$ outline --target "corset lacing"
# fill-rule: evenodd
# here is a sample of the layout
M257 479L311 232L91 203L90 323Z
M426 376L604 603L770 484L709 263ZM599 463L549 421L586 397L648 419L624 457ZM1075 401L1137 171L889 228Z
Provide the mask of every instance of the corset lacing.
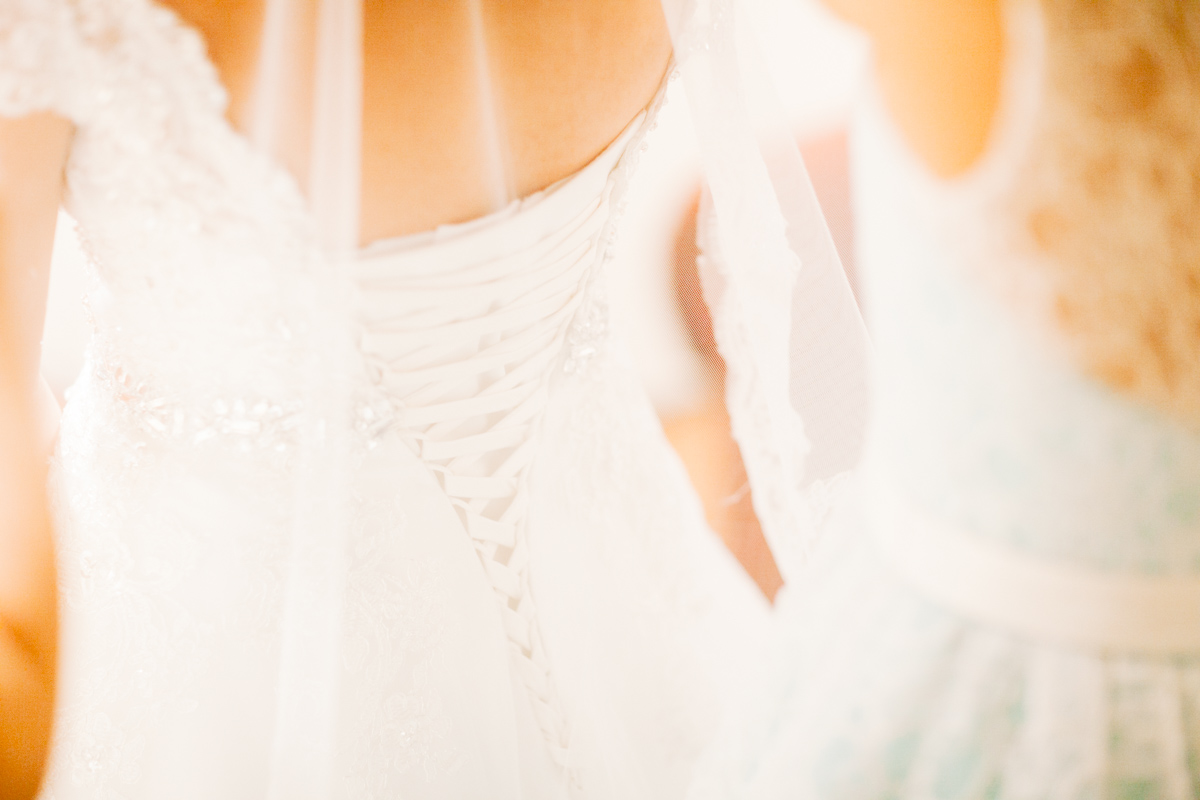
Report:
M387 428L399 432L436 476L458 514L496 593L516 669L533 702L535 715L554 761L566 770L569 729L556 693L529 586L526 517L528 502L526 474L535 450L537 428L547 402L550 379L568 347L568 333L586 295L590 274L602 255L602 234L609 217L609 179L634 126L582 171L545 192L480 221L365 250L357 265L362 317L360 345L374 384L388 400Z

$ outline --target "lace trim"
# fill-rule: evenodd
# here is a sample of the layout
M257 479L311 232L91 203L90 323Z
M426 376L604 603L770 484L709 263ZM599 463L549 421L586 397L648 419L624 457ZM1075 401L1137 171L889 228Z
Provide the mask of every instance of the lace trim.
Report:
M627 193L645 152L649 150L649 137L657 129L659 113L667 103L668 89L678 75L676 62L673 57L658 90L645 111L646 117L631 138L610 177L608 192L610 211L599 238L601 250L598 264L589 274L584 289L584 299L580 309L572 323L567 336L569 348L563 364L563 371L569 375L586 376L591 363L602 353L610 331L609 307L602 280L604 266L614 257L619 237L619 228L628 206Z
M519 298L496 309L480 309L468 317L453 300L471 280L469 267L448 282L446 299L429 301L435 308L454 309L443 322L426 320L416 338L400 319L366 325L359 340L374 390L357 404L356 425L369 444L391 430L398 431L435 474L459 515L499 600L504 628L516 659L518 676L534 701L534 714L555 763L563 770L574 795L583 792L578 773L569 763L570 725L557 691L530 587L527 533L528 472L533 456L557 361L568 375L583 376L602 351L608 328L607 309L595 277L613 253L618 221L625 207L624 195L665 95L666 79L606 181L603 198L568 229L533 248L524 266L489 283L489 296ZM570 255L569 236L589 218L605 220L586 251ZM371 292L390 291L391 280L372 280ZM422 292L440 292L426 279ZM463 391L478 382L483 389ZM402 279L393 288L403 294Z
M706 192L696 230L701 254L696 258L705 298L713 314L714 329L721 354L727 366L726 401L729 409L734 436L739 446L753 493L754 506L785 582L792 580L803 563L817 526L817 515L824 510L808 508L786 464L783 448L791 447L791 442L778 435L768 387L762 378L758 351L747 325L749 314L742 308L744 301L737 292L735 279L729 276L730 266L726 263L715 234L715 212ZM812 498L820 503L821 488L811 488ZM786 330L777 330L778 334L786 341Z

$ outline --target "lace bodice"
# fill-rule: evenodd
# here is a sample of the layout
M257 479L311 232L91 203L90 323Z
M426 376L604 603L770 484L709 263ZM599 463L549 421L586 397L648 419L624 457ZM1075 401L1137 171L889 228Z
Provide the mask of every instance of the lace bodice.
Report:
M66 173L66 207L78 223L93 281L86 300L96 335L90 347L92 369L149 438L186 439L195 444L224 441L241 448L286 448L290 418L296 411L295 351L304 338L311 253L302 198L288 175L254 152L224 119L226 98L200 38L170 12L146 0L20 0L0 10L0 110L8 116L48 109L68 117L77 126Z
M937 181L916 162L876 101L864 110L857 129L859 207L868 313L878 351L874 464L929 509L974 532L1057 557L1112 568L1135 568L1153 572L1190 572L1200 567L1200 437L1179 404L1135 381L1110 385L1092 376L1105 373L1087 353L1107 349L1110 335L1137 338L1133 329L1146 321L1133 298L1163 292L1157 302L1164 325L1181 324L1191 299L1168 292L1157 278L1173 270L1195 269L1138 246L1183 209L1164 186L1149 205L1130 199L1154 182L1141 182L1137 165L1154 166L1138 155L1141 141L1105 127L1098 138L1092 94L1083 92L1078 70L1109 40L1135 51L1146 44L1147 4L1116 4L1087 48L1074 47L1081 33L1064 29L1061 21L1087 4L1051 3L1046 5L1010 1L1009 65L1000 117L989 151L973 172L950 182ZM1118 196L1094 196L1075 169L1088 147L1110 147L1130 179ZM1091 242L1077 231L1048 251L1036 246L1039 209L1049 204L1076 221L1093 216ZM1057 304L1087 306L1113 329L1096 339L1100 319L1063 329L1045 312ZM1133 365L1143 363L1133 343L1124 353ZM1184 253L1186 238L1164 240ZM1198 131L1194 114L1185 126ZM1180 363L1179 375L1195 367Z
M225 96L199 36L151 0L30 0L0 8L0 112L11 116L48 108L73 120L76 132L67 171L67 207L78 223L93 274L87 301L95 331L67 427L61 480L73 494L62 505L73 509L63 549L69 603L90 591L74 567L99 552L115 555L103 573L114 603L141 632L151 654L164 646L127 600L146 588L145 608L167 608L185 584L147 579L143 542L111 507L112 498L162 463L174 463L217 496L251 497L269 524L248 513L241 529L262 571L243 568L262 589L266 619L280 608L289 496L304 481L296 445L310 418L312 360L332 307L319 293L325 279L304 201L290 176L251 147L225 120ZM534 733L521 751L544 749L561 781L579 783L568 765L572 733L529 587L529 469L541 445L538 435L554 387L589 372L605 344L608 320L598 275L612 251L625 190L666 87L654 101L593 163L567 179L488 218L366 248L347 269L354 314L337 322L358 331L349 366L353 418L342 421L354 439L349 492L354 516L371 520L350 533L353 553L372 552L373 578L350 577L350 650L361 646L360 631L378 632L375 671L389 664L394 671L360 687L378 693L382 729L415 724L402 748L416 764L444 732L434 701L417 714L411 686L395 689L411 676L381 653L404 654L421 674L439 643L422 643L417 626L378 621L420 594L387 570L433 569L423 562L394 566L378 555L406 544L405 523L421 504L395 498L425 480L467 541L415 542L413 547L473 548L478 561L461 569L492 589L514 691L493 693L493 704L514 700ZM397 439L416 456L422 477L393 472ZM188 528L210 548L217 537L198 513ZM376 514L373 480L382 485L387 514ZM167 496L161 501L187 515L189 500ZM232 582L196 591L235 596ZM114 523L103 537L96 533L99 518ZM182 540L172 527L162 532L163 542ZM79 762L79 748L68 745L67 763ZM542 769L537 753L521 772ZM125 477L104 472L114 458ZM480 643L479 670L488 666Z

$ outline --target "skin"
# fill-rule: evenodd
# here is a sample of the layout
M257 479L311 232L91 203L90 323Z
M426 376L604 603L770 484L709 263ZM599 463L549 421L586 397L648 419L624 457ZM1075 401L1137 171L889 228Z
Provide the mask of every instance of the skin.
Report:
M0 797L32 798L40 782L53 714L56 649L56 611L53 545L46 493L45 445L38 440L36 368L50 257L72 127L64 120L43 114L20 120L0 120ZM521 197L576 171L599 153L650 99L666 67L670 45L657 0L608 0L588 3L545 0L485 0L481 13L487 35L487 68L503 127L508 193ZM487 171L467 1L366 0L365 101L361 241L372 241L471 218L494 209L493 191L479 179ZM983 152L1000 91L1002 40L997 0L826 0L828 6L874 37L881 91L909 144L935 174L948 177L967 171ZM174 0L166 3L203 34L230 100L229 122L245 131L249 121L263 0ZM278 148L281 163L305 184L304 143L290 140Z
M495 210L494 192L486 177L489 173L469 0L364 0L364 112L361 241L366 242L427 230L441 224L468 220ZM551 0L479 0L488 56L486 60L502 130L509 197L525 196L577 171L602 151L652 98L668 64L671 47L659 0L608 0L588 3ZM221 79L230 92L230 121L243 132L252 129L255 74L264 15L264 0L168 0L163 3L203 34ZM307 141L293 137L274 146L281 162L305 184ZM298 100L288 113L305 120L308 109ZM310 30L312 18L298 21L296 31ZM312 87L296 87L296 95L308 96ZM295 56L300 63L313 56L306 53Z
M37 438L36 370L50 256L71 131L69 123L50 114L0 122L0 798L26 798L35 795L47 749L53 710L57 628L53 550L46 492L44 446ZM411 233L478 216L495 208L493 192L479 178L487 172L467 0L437 3L419 0L365 0L364 155L361 238L364 242ZM565 3L548 0L483 0L482 17L487 36L487 65L503 127L509 194L526 195L576 171L603 149L650 99L668 62L670 44L657 0L607 0L602 3ZM887 105L916 154L938 175L948 177L967 171L982 153L998 101L1002 47L998 0L825 0L834 11L864 28L876 42L878 79ZM205 36L212 59L231 97L230 122L241 130L248 129L263 0L174 0L165 3ZM278 148L279 160L305 184L304 141L287 140Z
M32 798L39 785L50 739L56 668L57 618L52 530L46 492L46 443L40 436L38 365L51 253L72 131L70 123L47 113L14 120L0 118L0 798ZM494 211L496 199L480 176L486 174L477 75L467 0L365 0L363 175L361 241L401 236ZM579 170L607 146L651 99L669 62L670 42L658 0L612 0L590 3L543 0L482 0L482 22L487 34L487 66L504 132L508 193L525 196ZM250 127L264 0L173 0L164 3L205 36L209 53L230 96L229 121L244 133ZM277 159L304 185L307 179L305 139L283 134L276 142ZM305 119L307 87L293 86L282 95L287 120ZM299 64L312 53L298 52ZM297 31L312 21L300 18Z
M49 743L55 682L57 626L54 557L45 482L45 442L39 441L37 364L49 265L72 127L65 121L45 113L18 120L0 120L0 798L29 798L35 795Z
M1003 24L998 0L821 0L831 11L867 32L873 41L878 85L890 113L915 154L939 177L950 178L963 174L977 162L985 148L999 101L1003 54Z
M71 132L69 123L47 114L0 122L0 797L25 798L35 795L48 745L53 708L57 627L52 537L46 498L44 449L37 439L36 369L50 255ZM485 214L495 207L494 193L479 177L488 173L467 1L365 0L363 181L360 238L364 242L412 233ZM482 19L487 35L487 66L503 131L508 194L522 197L576 171L600 152L649 101L667 64L671 46L657 0L607 0L603 3L565 3L548 0L483 0ZM951 177L968 170L984 150L999 96L1002 38L997 0L824 0L832 10L865 29L875 42L879 85L890 110L915 153L939 176ZM229 121L241 131L250 127L263 0L172 0L164 3L201 32L230 99ZM278 142L278 159L304 185L306 141L293 138ZM294 119L305 119L303 102L284 103Z

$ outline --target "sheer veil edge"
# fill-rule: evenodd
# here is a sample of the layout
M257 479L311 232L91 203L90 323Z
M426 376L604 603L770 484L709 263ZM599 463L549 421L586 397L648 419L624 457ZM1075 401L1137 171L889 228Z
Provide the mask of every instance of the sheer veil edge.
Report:
M819 534L832 482L855 467L861 454L867 415L868 336L800 155L772 97L769 78L756 58L755 38L741 0L661 0L702 153L707 189L700 227L702 283L721 353L727 364L727 403L752 489L755 508L785 580L796 581ZM351 424L352 341L345 328L351 292L339 267L357 245L362 93L362 0L320 0L315 32L310 203L314 216L311 268L312 360L307 364L309 411L304 422L284 614L284 630L269 797L296 800L334 797L340 643L347 564L344 552L350 523L349 437L338 430ZM293 54L304 49L283 47L277 41L263 53ZM282 74L287 68L266 63L264 73Z

